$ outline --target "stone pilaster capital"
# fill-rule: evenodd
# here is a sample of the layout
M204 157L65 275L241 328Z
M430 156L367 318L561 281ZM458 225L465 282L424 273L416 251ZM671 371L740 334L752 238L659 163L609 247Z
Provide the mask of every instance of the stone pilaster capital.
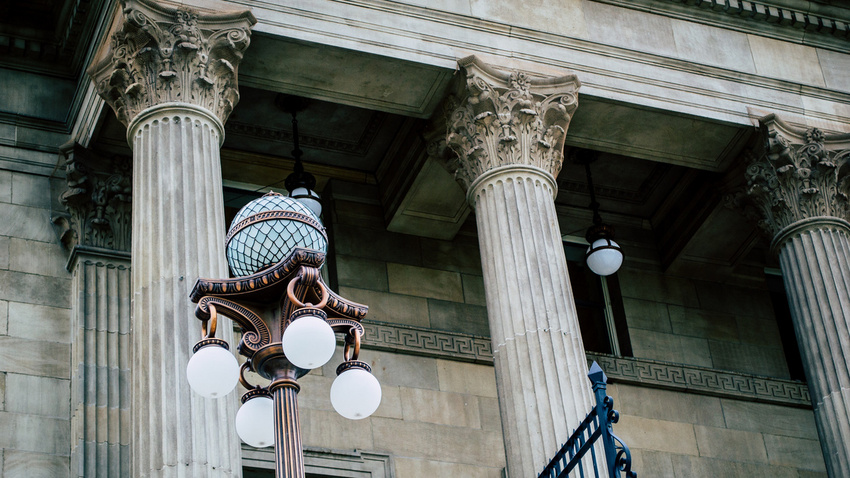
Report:
M64 164L67 188L59 197L59 201L65 206L67 213L54 216L52 220L60 229L60 240L70 253L79 247L83 247L126 252L130 250L131 236L131 216L132 210L131 177L132 165L128 157L105 158L98 155L74 142L61 146L60 151Z
M237 70L244 53L250 42L251 28L257 21L248 10L218 13L208 13L176 4L150 0L121 0L121 9L112 27L108 44L104 45L88 71L97 86L98 92L114 110L119 120L127 126L142 110L164 103L187 103L207 109L224 122L238 102Z
M448 119L446 143L459 157L449 165L460 183L467 188L486 171L508 165L532 166L544 170L556 178L562 166L564 141L571 118L578 104L578 90L581 85L575 75L552 78L535 78L522 71L505 72L494 69L472 56L459 61L461 72L465 74L465 83L455 101L456 105Z
M826 134L816 128L799 129L785 123L772 114L760 119L759 143L746 153L747 166L744 174L746 179L746 197L750 207L750 215L756 219L759 226L773 238L783 235L795 224L806 224L818 222L817 218L834 218L845 224L850 217L850 134Z

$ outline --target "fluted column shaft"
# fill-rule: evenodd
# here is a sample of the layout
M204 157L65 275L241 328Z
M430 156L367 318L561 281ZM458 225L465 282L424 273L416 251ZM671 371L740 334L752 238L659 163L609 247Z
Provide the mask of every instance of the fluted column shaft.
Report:
M128 253L82 246L75 250L72 259L74 302L73 309L74 337L72 348L74 370L72 378L72 429L75 440L72 444L72 476L88 478L130 476L130 407L129 403L130 363L130 260Z
M470 201L475 205L486 296L509 473L511 477L536 476L555 454L576 426L593 407L592 395L588 386L586 362L553 199L555 188L553 175L537 168L525 166L504 166L483 175L469 190Z
M850 467L850 223L834 218L816 218L805 221L787 234L781 247L779 257L798 341L813 403L820 441L830 477L846 476Z
M539 79L522 72L500 72L472 57L458 61L467 78L456 96L463 98L451 114L446 143L459 157L450 166L467 192L467 199L476 212L485 292L495 362L496 380L509 476L515 478L536 476L544 468L593 406L585 357L554 202L557 189L555 179L562 166L564 137L577 103L578 80L573 76Z
M233 394L216 400L204 399L190 390L185 371L194 344L201 336L199 321L195 318L188 294L196 277L227 277L227 267L224 250L225 232L219 147L223 137L223 126L220 120L203 108L182 103L153 106L139 114L130 125L128 135L134 153L133 186L132 268L133 316L133 477L228 477L241 475L239 441L234 425L236 398ZM219 337L232 343L232 328L228 321L218 327Z

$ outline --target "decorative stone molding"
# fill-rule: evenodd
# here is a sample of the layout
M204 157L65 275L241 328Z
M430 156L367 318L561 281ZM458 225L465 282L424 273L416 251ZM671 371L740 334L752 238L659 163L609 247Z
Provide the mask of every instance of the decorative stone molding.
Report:
M574 74L558 78L533 78L525 72L515 71L508 73L496 70L471 56L458 61L459 66L466 75L466 80L458 107L453 111L448 122L447 144L458 156L448 167L466 190L485 172L504 165L525 165L537 167L556 177L562 167L564 139L573 113L578 105L578 91L580 83Z
M59 148L63 158L68 189L60 195L59 200L69 213L54 216L52 221L61 228L60 239L69 252L77 247L81 246L128 252L130 248L131 226L131 161L127 158L117 157L113 159L100 157L72 141Z
M631 384L736 399L805 407L811 407L810 391L805 383L795 381L651 360L647 359L587 353L588 362L597 361L613 383ZM494 364L490 338L432 329L382 323L367 320L362 322L366 331L363 348L490 365Z
M750 150L746 155L748 164L745 174L747 182L746 191L749 205L755 208L744 209L771 238L783 236L782 232L797 223L819 217L834 218L847 221L850 215L850 134L827 135L815 128L803 130L787 125L774 115L768 115L759 120L763 143Z
M119 120L126 125L140 112L155 105L172 102L189 103L206 109L216 115L223 124L239 100L237 84L237 68L250 41L251 28L257 21L249 11L208 13L186 7L147 0L122 0L122 16L110 37L108 48L103 48L88 72L97 85L98 93L110 104Z

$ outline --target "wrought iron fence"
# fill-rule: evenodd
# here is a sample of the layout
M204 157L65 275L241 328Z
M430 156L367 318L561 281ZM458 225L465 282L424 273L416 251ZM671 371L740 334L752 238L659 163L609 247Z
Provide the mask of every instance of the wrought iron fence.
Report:
M594 361L589 371L588 376L593 385L596 404L551 461L537 478L548 478L589 477L600 478L600 466L598 466L596 441L601 439L607 471L607 478L637 478L637 473L631 470L631 454L627 445L613 433L613 424L618 422L619 414L613 407L613 399L607 395L607 377L598 364ZM589 455L589 460L584 460Z

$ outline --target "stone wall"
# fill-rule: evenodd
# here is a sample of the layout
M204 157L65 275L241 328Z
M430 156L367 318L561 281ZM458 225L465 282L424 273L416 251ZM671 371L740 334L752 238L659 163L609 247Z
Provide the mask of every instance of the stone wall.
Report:
M371 364L383 387L384 401L374 417L353 423L336 415L327 397L339 356L331 364L304 377L300 400L305 446L339 450L354 449L391 454L397 477L454 476L499 477L505 461L493 370L482 359L460 354L455 357L423 351L391 352L383 341L382 351L366 348L361 356ZM715 476L826 476L811 410L798 401L793 406L740 400L737 395L708 387L697 394L663 387L663 380L649 386L614 381L609 390L622 417L615 430L632 447L639 476L668 477ZM454 241L440 241L386 232L380 209L368 191L357 197L337 182L328 192L335 198L325 214L331 237L330 275L342 295L371 305L369 320L451 334L488 335L475 232L465 228ZM768 291L626 268L619 274L634 356L652 361L662 370L666 362L780 378L789 376Z
M47 176L2 169L0 173L0 431L0 475L5 478L28 477L61 478L69 475L70 434L71 354L72 330L70 303L72 283L70 274L65 270L66 256L59 244L51 223L51 189L63 186L58 182L51 183ZM15 154L6 152L7 159Z

